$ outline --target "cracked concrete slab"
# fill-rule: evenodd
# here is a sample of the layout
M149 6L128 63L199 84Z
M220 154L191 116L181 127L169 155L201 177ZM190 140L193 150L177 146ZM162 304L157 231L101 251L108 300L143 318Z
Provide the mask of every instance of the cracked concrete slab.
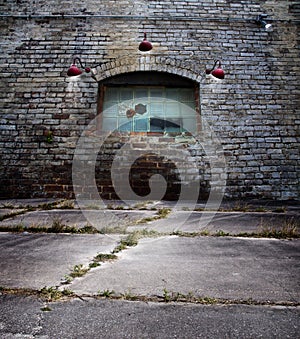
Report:
M204 212L182 211L177 211L170 214L167 218L149 222L142 225L135 225L128 228L128 231L133 231L139 229L144 229L153 230L161 232L172 232L176 231L189 232L199 232L205 230L207 230L213 233L221 230L230 234L249 233L261 231L266 228L280 229L286 225L295 223L299 218L299 214L295 212L280 214L276 213L242 212Z
M120 239L120 235L105 235L95 234L91 235L85 234L81 235L61 234L28 234L24 233L18 234L0 233L0 286L12 288L24 288L39 289L45 286L59 286L64 275L68 274L74 266L79 264L88 265L97 253L109 253L116 245Z
M25 208L29 206L32 207L37 207L44 204L53 204L63 200L64 199L46 198L37 198L35 199L1 199L0 202L0 208L4 207L17 208Z
M79 228L81 228L87 225L91 225L100 230L103 228L107 228L112 229L116 227L125 227L130 224L134 224L140 219L146 216L151 217L155 215L156 211L141 211L137 210L131 211L97 210L87 210L83 211L75 209L54 209L50 210L46 210L30 211L26 213L8 218L0 222L0 226L11 227L21 225L24 227L51 227L56 220L63 225L72 226Z
M299 308L291 307L281 307L237 305L201 305L185 303L172 303L132 302L117 300L101 300L87 299L83 300L75 299L69 302L62 301L48 304L52 311L42 312L43 303L32 297L26 297L14 295L0 295L0 337L5 339L28 338L51 339L61 338L68 339L78 338L90 339L99 338L103 339L130 338L164 339L169 338L237 338L241 339L256 338L299 338Z
M279 302L283 301L300 302L299 278L300 240L289 241L270 239L237 238L225 237L220 238L204 237L189 238L173 236L166 237L141 239L137 246L121 252L119 259L112 263L106 263L90 272L85 277L77 279L71 284L71 289L79 294L94 294L101 290L113 290L117 293L129 293L133 295L162 295L164 290L186 294L191 293L197 296L207 296L216 298L237 299Z

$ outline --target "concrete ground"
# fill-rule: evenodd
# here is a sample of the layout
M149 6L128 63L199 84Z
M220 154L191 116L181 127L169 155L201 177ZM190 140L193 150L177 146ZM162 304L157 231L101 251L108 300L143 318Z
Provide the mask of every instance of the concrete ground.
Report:
M203 210L203 203L192 208L188 205L174 209L174 204L162 202L133 203L129 207L115 201L105 208L97 209L91 206L83 211L70 202L36 200L12 200L0 202L0 312L0 338L299 338L300 285L299 260L300 255L299 222L299 206L295 204L276 205L258 202L222 204L219 211ZM109 256L105 259L105 255L114 252L116 258ZM84 274L80 277L73 277L77 271ZM100 254L102 258L99 263L95 257ZM82 231L75 234L73 229Z

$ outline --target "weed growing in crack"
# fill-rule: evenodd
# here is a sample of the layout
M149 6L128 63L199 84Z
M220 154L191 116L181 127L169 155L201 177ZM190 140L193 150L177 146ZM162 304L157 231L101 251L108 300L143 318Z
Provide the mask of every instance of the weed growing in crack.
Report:
M61 220L62 219L56 218L54 219L53 220L53 221L51 229L53 233L62 233L66 227L67 226L63 224Z
M74 209L75 207L75 201L73 200L63 200L63 201L57 204L56 208L63 209Z
M122 251L128 247L123 243L122 242L114 248L112 252L113 253L118 253Z
M101 234L126 234L127 227L125 226L121 226L109 227L108 226L101 228L98 232Z
M96 234L100 232L93 226L89 225L85 225L84 227L78 229L77 233L88 234Z
M103 291L98 291L98 294L97 295L101 297L109 298L113 296L115 294L114 290L109 290L107 289Z
M128 247L136 246L138 243L139 236L138 235L138 231L130 234L125 238L120 240L119 246L118 244L112 252L112 254L117 253L127 248Z
M135 295L130 292L132 291L127 291L121 294L121 298L125 300L132 300L130 301L138 300L138 296Z
M82 264L78 264L73 267L73 269L69 275L72 278L82 277L84 275L89 271L89 268L84 267Z
M169 235L175 235L181 237L191 237L204 236L208 236L213 235L207 230L203 230L199 232L188 232L178 231L174 231Z
M39 296L40 296L42 300L44 300L48 302L56 301L60 299L65 296L74 296L74 293L70 290L68 289L60 290L56 287L46 287L46 286L39 290Z
M153 221L165 218L170 214L171 210L170 208L160 208L162 209L158 209L156 215L155 215L151 217L145 217L141 219L136 222L138 224L142 224Z
M170 208L162 208L160 209L159 209L157 213L160 219L161 218L165 218L170 214L171 210Z
M287 209L285 208L287 207L279 207L275 208L273 212L276 213L285 213Z
M98 262L93 262L89 264L89 268L91 268L89 269L99 267L101 264Z
M62 296L70 296L68 297L73 296L74 296L74 292L72 290L68 289L64 289L60 292L62 292Z
M64 276L61 283L62 284L66 285L67 284L71 284L71 283L73 280L73 278L66 274L65 276L64 274Z
M132 247L137 245L139 240L139 239L144 238L151 237L155 237L160 236L160 233L154 230L150 230L145 229L141 230L138 230L131 233L125 238L120 241L119 245L116 246L112 252L113 254L116 253L117 253L127 248L128 247Z
M201 212L205 211L205 208L203 207L198 207L193 209L195 210L193 211L197 212Z
M279 229L277 229L270 227L262 227L261 231L260 231L255 235L259 237L274 238L280 239L293 238L299 238L300 236L298 229L299 229L299 223L298 223L293 220L289 220L291 221L286 221L284 225Z
M96 255L93 260L95 262L102 262L109 261L117 259L117 255L113 254L110 254L100 253Z
M143 210L147 210L147 205L153 203L152 201L143 201L145 202L140 202L134 205L133 207L134 209Z
M260 206L256 208L255 207L254 212L267 212L268 211L265 207L261 206Z
M163 298L165 302L170 302L172 298L171 299L171 295L169 291L165 288L163 290Z
M231 236L230 235L230 233L226 232L225 232L222 230L218 230L214 235L214 236L219 237Z

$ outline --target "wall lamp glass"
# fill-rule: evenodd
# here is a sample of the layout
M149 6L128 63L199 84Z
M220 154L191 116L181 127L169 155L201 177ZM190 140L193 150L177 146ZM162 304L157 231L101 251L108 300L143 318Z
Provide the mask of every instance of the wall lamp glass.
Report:
M81 74L82 74L83 71L79 68L77 67L76 62L77 60L80 65L81 68L87 73L91 72L91 69L88 67L84 67L80 59L81 58L75 57L71 66L68 70L67 73L68 76L77 76Z
M269 32L273 31L273 27L272 24L266 22L265 19L268 16L266 15L259 15L256 20L256 22L257 24L265 29L265 31Z
M207 75L211 75L218 79L224 79L225 75L225 73L223 69L221 68L221 64L220 60L216 60L214 66L210 69L206 69L206 73ZM217 65L218 63L218 67Z

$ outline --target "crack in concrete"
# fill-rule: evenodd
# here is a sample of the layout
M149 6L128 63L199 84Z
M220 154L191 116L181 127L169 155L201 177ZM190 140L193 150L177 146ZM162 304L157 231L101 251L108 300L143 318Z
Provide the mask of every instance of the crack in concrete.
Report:
M187 303L203 305L241 305L264 306L271 306L276 307L280 306L296 308L300 306L300 302L284 301L262 301L251 299L234 299L218 298L203 296L186 295L179 292L167 292L169 296L163 295L155 295L151 296L141 295L119 294L112 294L108 296L104 296L91 294L84 294L80 295L73 293L67 296L63 296L56 300L44 300L40 290L16 288L1 288L1 295L33 296L42 301L44 306L47 306L48 304L63 301L70 301L78 298L83 301L88 301L89 299L104 300L118 300L135 301L161 303Z

